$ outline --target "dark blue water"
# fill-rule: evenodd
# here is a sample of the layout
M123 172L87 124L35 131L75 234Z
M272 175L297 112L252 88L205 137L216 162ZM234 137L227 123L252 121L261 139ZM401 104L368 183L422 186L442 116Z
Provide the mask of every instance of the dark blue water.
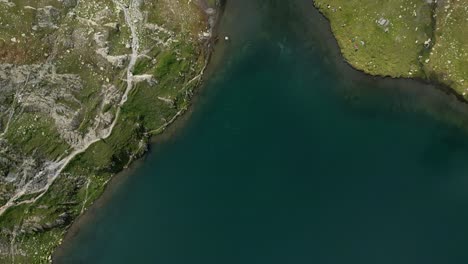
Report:
M132 172L106 202L95 208L77 233L60 252L56 263L260 264L266 263L369 264L468 264L468 134L464 131L466 108L432 86L412 81L383 80L369 77L354 71L341 61L325 22L308 1L297 0L285 1L238 0L228 2L221 25L221 34L231 35L231 42L219 44L208 79L187 121L180 123L170 139L159 138L141 167Z

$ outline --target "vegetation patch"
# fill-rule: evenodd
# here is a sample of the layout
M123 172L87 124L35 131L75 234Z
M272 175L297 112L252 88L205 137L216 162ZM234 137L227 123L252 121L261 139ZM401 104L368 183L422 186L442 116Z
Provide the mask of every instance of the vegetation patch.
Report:
M356 68L370 74L395 77L414 77L435 79L451 87L463 96L467 96L468 88L465 80L468 75L468 4L464 1L450 0L446 1L418 0L373 1L369 0L359 1L333 0L315 0L315 5L330 21L331 27L343 54L347 61Z
M106 0L100 1L48 0L42 1L20 0L0 1L0 84L9 84L0 95L0 150L0 206L13 202L16 206L9 207L0 216L0 263L50 263L52 253L75 218L81 214L101 195L112 176L126 168L133 161L145 153L150 135L161 132L182 113L187 109L193 90L199 83L207 58L203 33L209 30L204 14L194 5L182 0L170 1L134 1ZM62 163L72 152L74 157L62 167ZM60 174L55 174L55 168L61 168ZM46 185L50 178L54 180L50 186ZM28 182L34 187L32 191L28 189ZM15 28L8 26L15 20ZM20 189L25 191L14 196ZM37 176L40 181L31 181ZM26 175L22 180L19 175Z

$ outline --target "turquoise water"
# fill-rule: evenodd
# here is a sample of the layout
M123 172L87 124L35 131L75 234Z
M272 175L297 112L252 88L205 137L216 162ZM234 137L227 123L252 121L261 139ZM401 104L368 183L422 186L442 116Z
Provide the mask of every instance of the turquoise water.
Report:
M190 116L180 123L168 139L159 138L142 164L113 189L112 194L91 211L77 233L71 237L57 255L56 263L248 264L252 263L383 264L449 264L468 263L468 134L453 124L453 119L465 125L465 107L433 87L413 81L382 80L365 76L351 69L341 61L324 19L313 9L311 1L296 0L286 1L239 0L228 1L220 30L231 37L231 42L218 45L209 79L200 93Z

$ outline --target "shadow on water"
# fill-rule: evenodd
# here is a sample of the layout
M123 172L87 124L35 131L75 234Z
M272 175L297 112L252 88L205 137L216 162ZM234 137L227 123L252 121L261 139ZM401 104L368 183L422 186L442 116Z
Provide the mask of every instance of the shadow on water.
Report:
M170 137L157 140L152 151L138 168L89 212L54 260L58 263L116 263L211 264L250 263L415 264L420 263L449 264L468 263L468 209L468 140L467 133L468 107L434 85L412 80L398 80L368 76L351 68L341 57L326 20L314 9L310 0L236 0L227 2L219 30L220 39L210 68L210 78L198 98L190 118L175 125Z

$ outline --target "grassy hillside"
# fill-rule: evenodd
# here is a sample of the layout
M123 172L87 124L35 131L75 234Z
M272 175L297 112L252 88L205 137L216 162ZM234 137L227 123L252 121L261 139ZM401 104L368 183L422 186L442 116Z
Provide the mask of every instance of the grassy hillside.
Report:
M0 96L0 263L50 263L52 253L75 218L82 213L100 196L111 177L144 153L150 137L162 131L187 109L194 90L199 83L208 57L207 45L210 31L205 12L195 4L182 0L141 1L129 0L78 1L74 0L54 1L9 0L0 2Z
M435 79L448 85L462 95L467 95L465 92L468 88L465 80L468 76L468 2L455 0L442 0L437 1L427 0L386 0L378 1L364 0L360 1L346 0L314 0L316 7L329 19L331 27L346 60L356 68L370 74L397 77L417 77Z

